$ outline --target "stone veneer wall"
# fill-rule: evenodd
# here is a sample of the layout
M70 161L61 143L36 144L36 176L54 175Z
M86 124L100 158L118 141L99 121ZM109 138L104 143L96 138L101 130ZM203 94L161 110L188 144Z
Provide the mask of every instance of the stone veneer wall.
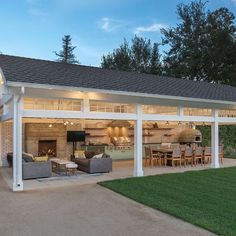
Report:
M57 157L63 159L68 159L72 153L73 149L72 147L72 143L67 143L66 138L66 134L67 130L77 130L81 129L81 125L66 126L62 124L53 124L53 127L49 128L49 124L45 123L27 123L23 125L22 135L23 145L23 151L31 153L37 156L38 154L38 140L57 140ZM7 153L12 152L13 150L13 122L5 122L0 125L0 166L8 166L7 157Z
M31 153L36 156L38 155L38 144L39 140L56 140L57 144L57 157L62 159L66 159L68 158L66 152L67 154L66 128L67 127L62 124L55 124L50 128L49 129L49 124L45 123L29 123L25 124L25 151Z

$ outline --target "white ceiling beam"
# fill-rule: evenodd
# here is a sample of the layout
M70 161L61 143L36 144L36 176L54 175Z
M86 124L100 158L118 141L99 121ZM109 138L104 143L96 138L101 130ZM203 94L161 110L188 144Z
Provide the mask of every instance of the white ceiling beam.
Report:
M78 92L83 93L81 92L96 94L101 94L110 95L114 98L115 95L120 96L124 98L126 102L132 102L134 98L135 102L133 103L150 104L159 104L167 105L166 102L171 104L173 106L179 106L177 105L188 107L195 107L223 109L232 109L236 108L236 102L216 100L204 99L185 97L156 94L152 94L132 92L119 91L109 90L98 89L77 87L62 86L52 85L47 85L27 83L8 82L8 86L12 89L13 87L17 88L22 86L26 88L26 90L41 89L47 90L46 94L51 94L57 91L72 92Z
M82 112L68 111L58 111L46 110L48 111L42 110L23 110L23 117L40 118L49 118L68 119L105 119L112 120L116 119L123 120L136 120L136 114L124 113L106 113L90 112L86 113Z

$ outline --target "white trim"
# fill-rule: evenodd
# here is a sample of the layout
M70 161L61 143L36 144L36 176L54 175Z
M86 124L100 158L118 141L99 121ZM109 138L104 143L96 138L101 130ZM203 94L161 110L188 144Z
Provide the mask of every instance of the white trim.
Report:
M97 89L80 87L65 86L55 85L38 84L34 83L16 82L8 81L7 84L9 86L18 87L22 87L39 88L50 89L67 90L71 91L92 92L98 92L107 94L124 95L135 96L144 97L157 98L174 100L185 101L202 102L218 104L235 105L236 105L236 102L227 101L219 100L206 99L196 98L187 97L175 96L166 95L154 94L143 93L135 92L120 91L112 90Z
M142 116L144 121L181 121L189 122L187 121L195 122L212 122L214 120L213 117L199 116L187 116L169 115L165 115L147 114L143 114Z
M74 119L72 118L79 119L106 119L111 120L115 119L126 120L136 120L137 117L136 114L128 113L108 113L90 112L84 113L86 112L72 111L58 111L46 110L48 111L42 110L23 110L23 117L34 118L53 118L64 119L62 118L69 119Z
M90 112L76 111L72 111L38 110L32 110L25 109L23 112L22 116L26 118L47 118L70 119L106 119L111 120L115 119L126 120L136 120L138 116L134 113L122 113L100 112ZM192 116L164 115L146 114L142 114L142 120L147 121L172 121L195 122L213 122L214 118L212 117L200 116ZM226 119L222 120L219 117L219 122L224 122L228 121ZM227 118L230 119L228 122L232 121L233 118ZM236 117L234 120L235 124L236 122Z
M72 111L66 111L44 110L31 110L25 109L22 116L28 118L56 118L61 119L65 118L70 119L76 118L74 119L111 119L132 120L136 120L138 116L134 113L122 113L100 112L94 112ZM168 115L146 114L142 114L142 119L145 121L172 121L195 122L213 122L214 118L213 117L201 116L188 116ZM236 123L236 118L218 118L219 123L220 122L227 122Z
M236 125L236 116L235 118L223 117L218 117L218 122L223 123L235 123Z

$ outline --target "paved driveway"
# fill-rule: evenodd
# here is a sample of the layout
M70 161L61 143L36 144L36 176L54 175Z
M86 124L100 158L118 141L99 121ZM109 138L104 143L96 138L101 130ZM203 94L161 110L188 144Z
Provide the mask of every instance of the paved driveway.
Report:
M129 236L133 235L138 236L158 236L197 235L201 236L213 234L169 216L158 211L153 210L106 189L95 184L80 186L72 186L49 189L38 190L19 193L12 193L4 182L0 175L0 236L70 236L74 235L85 236Z

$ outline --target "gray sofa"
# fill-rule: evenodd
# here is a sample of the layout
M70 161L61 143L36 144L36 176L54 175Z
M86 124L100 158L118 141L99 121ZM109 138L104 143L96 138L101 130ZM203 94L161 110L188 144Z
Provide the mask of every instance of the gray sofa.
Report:
M41 162L25 162L23 159L22 162L22 172L23 178L24 180L28 179L43 178L51 177L52 173L51 161Z
M25 181L27 179L44 178L51 177L52 173L51 161L50 160L45 162L41 162L27 161L29 160L26 156L28 155L24 154L23 153L22 160L22 177ZM12 166L13 155L12 153L8 153L7 155L7 159L10 167Z
M102 157L103 158L93 158L94 155L99 153L97 153L93 151L85 151L85 154L86 158L78 158L72 157L72 161L74 161L77 165L78 163L78 169L85 172L90 173L100 173L111 172L112 170L112 158L110 158L110 156L104 153Z

